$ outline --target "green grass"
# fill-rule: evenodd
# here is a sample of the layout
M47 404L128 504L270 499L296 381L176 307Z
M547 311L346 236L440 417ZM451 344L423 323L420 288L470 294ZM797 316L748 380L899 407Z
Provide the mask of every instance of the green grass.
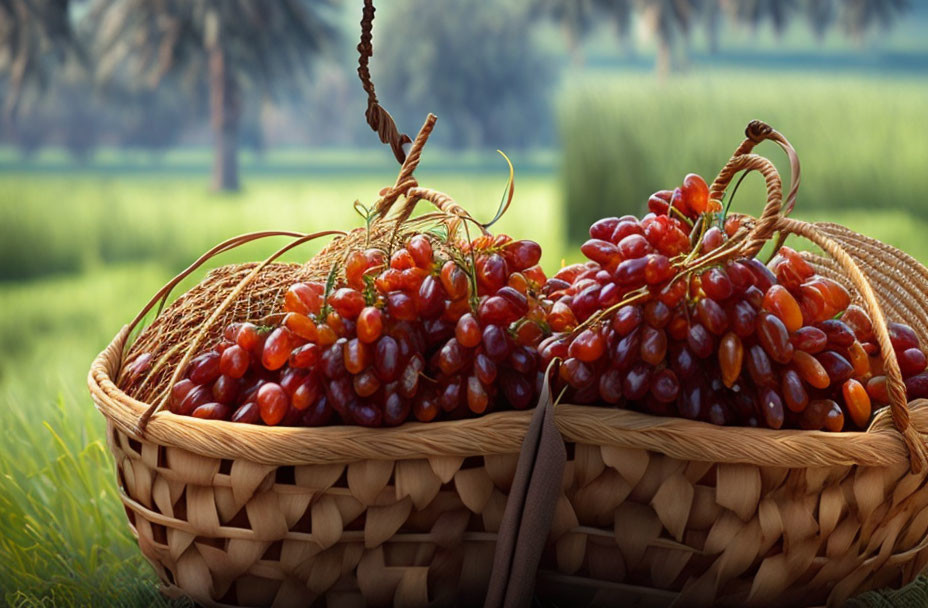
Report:
M575 240L582 239L587 225L607 208L616 215L641 212L651 191L678 186L687 172L696 172L711 181L742 139L745 125L754 117L768 122L789 138L801 158L803 180L797 205L797 213L831 212L851 208L905 210L920 218L928 218L928 201L922 194L922 172L928 163L928 123L924 119L924 101L928 96L928 83L924 79L834 76L804 73L775 75L733 71L707 71L674 79L662 85L649 75L603 74L576 80L560 99L560 128L563 150L564 197L570 211L568 233ZM764 198L761 178L746 179L734 207L757 213ZM756 150L774 160L788 179L786 156L769 142Z
M3 353L0 363L0 496L0 602L16 606L160 605L164 603L154 586L152 572L139 553L125 521L125 515L116 492L113 469L105 443L103 419L92 406L84 384L89 362L124 322L168 276L162 268L151 264L102 270L89 274L0 289L0 347Z
M255 230L282 229L312 232L325 229L348 229L364 224L352 208L355 200L371 204L382 187L392 185L395 176L386 172L353 179L346 177L249 177L241 194L222 195L209 192L203 177L126 176L104 177L82 174L60 176L0 175L0 280L21 279L90 269L108 263L154 259L173 269L181 269L210 246L230 236ZM515 203L497 226L499 230L522 232L521 226L531 225L535 237L555 247L553 260L564 253L556 248L564 240L551 177L517 174ZM422 171L421 184L451 193L479 219L488 220L495 213L509 173L501 158L498 171L465 176ZM277 238L230 255L229 260L255 259L279 248L284 241ZM305 246L288 257L292 260L309 258L322 244ZM420 203L420 209L426 210L428 203Z

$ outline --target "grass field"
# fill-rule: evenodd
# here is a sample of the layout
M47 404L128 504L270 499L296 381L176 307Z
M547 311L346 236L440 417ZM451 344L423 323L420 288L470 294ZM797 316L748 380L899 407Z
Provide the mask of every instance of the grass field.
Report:
M923 169L928 163L928 124L923 118L928 81L914 76L866 77L820 73L775 73L728 70L703 70L661 84L646 75L624 74L620 77L595 74L577 78L570 95L563 96L560 106L560 127L563 150L564 197L571 211L568 234L577 240L604 205L613 205L621 213L638 213L653 190L678 186L686 172L697 172L710 181L742 139L745 127L751 119L761 119L783 133L795 147L802 164L802 183L797 204L798 213L838 212L848 209L903 210L928 221L928 200L921 194ZM738 194L736 207L757 213L763 198L762 178L747 179ZM764 143L755 150L776 163L786 181L790 166L776 144Z

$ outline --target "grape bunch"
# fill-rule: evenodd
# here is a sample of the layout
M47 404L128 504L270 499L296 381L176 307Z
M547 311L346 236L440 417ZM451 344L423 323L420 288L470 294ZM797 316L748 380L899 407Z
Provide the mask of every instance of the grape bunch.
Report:
M434 248L432 238L419 234L391 253L374 248L351 251L344 264L344 278L339 281L334 268L327 282L296 283L285 294L282 320L272 325L234 323L225 328L223 339L216 347L196 357L187 368L186 377L172 386L171 411L202 418L271 425L318 426L333 423L355 424L373 427L398 425L411 418L422 421L482 414L504 405L519 409L533 405L539 379L537 345L547 335L546 312L540 291L547 279L539 264L541 249L537 243L504 236L481 236L471 242L442 242Z
M691 173L677 190L658 192L649 199L649 213L640 220L632 216L600 219L590 227L591 238L580 249L591 261L564 268L545 283L544 292L552 301L547 321L555 333L540 344L542 363L561 357L560 380L567 386L569 402L619 404L648 413L702 420L721 425L736 424L767 427L837 430L867 427L875 403L888 403L878 350L870 319L839 283L819 275L796 251L784 246L767 266L755 258L724 259L712 264L690 265L694 258L710 259L738 230L738 215L723 219L703 180ZM891 323L892 340L912 398L928 391L925 357L911 328Z

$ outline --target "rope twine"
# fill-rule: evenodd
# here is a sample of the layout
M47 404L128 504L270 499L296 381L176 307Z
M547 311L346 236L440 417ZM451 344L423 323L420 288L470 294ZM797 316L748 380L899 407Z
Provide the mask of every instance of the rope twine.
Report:
M390 145L395 157L401 165L405 162L407 155L404 150L404 146L411 143L409 136L399 132L394 120L387 110L381 106L376 95L369 68L369 60L373 56L372 31L375 9L373 5L373 0L364 0L361 23L361 32L360 41L357 47L359 54L359 62L358 73L364 90L368 97L367 108L365 114L366 119L371 128L377 133L381 142Z

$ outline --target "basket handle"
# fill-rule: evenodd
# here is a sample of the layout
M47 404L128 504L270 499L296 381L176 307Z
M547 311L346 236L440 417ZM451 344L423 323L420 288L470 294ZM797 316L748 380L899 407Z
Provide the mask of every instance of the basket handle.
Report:
M801 179L801 169L797 153L793 147L785 137L766 123L758 120L752 120L745 129L746 139L739 145L728 162L723 168L710 187L710 199L721 203L722 198L732 179L740 171L759 171L764 176L767 187L767 201L764 209L745 245L744 254L750 256L755 255L772 236L775 231L776 220L780 217L789 215L794 207ZM775 141L786 153L790 163L791 183L784 205L782 191L782 181L776 168L768 159L752 153L755 146L766 140Z
M375 9L373 5L373 0L365 0L362 12L360 41L357 47L359 54L359 62L358 73L364 90L368 96L368 103L365 115L367 121L370 126L378 135L381 142L390 145L395 157L399 163L404 164L409 156L407 150L411 141L408 135L399 132L394 120L387 110L380 105L376 95L374 85L371 78L368 63L373 54L372 37L372 31Z
M860 295L871 318L874 332L878 342L887 378L887 389L890 401L889 407L894 427L903 437L909 452L912 472L920 472L928 461L928 449L917 431L910 423L906 392L903 377L889 335L886 318L869 281L856 262L838 242L824 234L813 224L780 216L777 220L775 226L782 234L793 234L806 239L817 245L831 257L845 272Z

